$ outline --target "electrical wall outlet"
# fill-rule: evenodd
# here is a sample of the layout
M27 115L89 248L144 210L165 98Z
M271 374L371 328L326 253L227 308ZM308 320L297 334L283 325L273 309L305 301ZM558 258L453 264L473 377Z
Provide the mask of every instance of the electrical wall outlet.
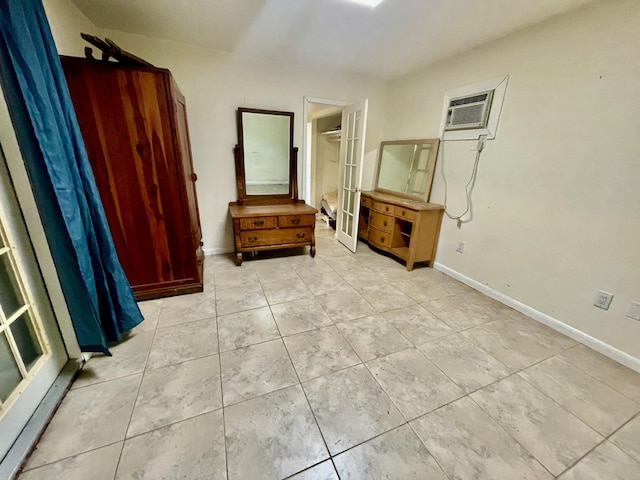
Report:
M595 299L593 305L604 310L608 310L614 295L610 293L601 290L598 291Z
M626 316L635 320L640 320L640 302L631 302L628 312Z
M456 251L461 254L464 252L465 244L465 242L459 241L457 246Z
M225 229L225 222L223 221L219 221L218 224L218 230L220 231L224 231Z

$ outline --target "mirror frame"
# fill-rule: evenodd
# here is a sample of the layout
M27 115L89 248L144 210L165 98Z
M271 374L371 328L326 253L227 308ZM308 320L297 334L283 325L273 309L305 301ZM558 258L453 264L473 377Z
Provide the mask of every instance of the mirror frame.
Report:
M375 191L404 198L429 202L429 199L434 176L440 140L436 138L436 139L397 140L395 141L385 141L381 142L378 154L378 159L376 167L375 180ZM385 189L379 187L379 179L383 150L385 145L405 145L420 144L428 144L432 146L428 160L428 164L432 167L427 178L424 195L413 195L392 190Z
M238 142L235 146L234 151L236 175L236 180L238 195L238 204L256 205L275 204L298 203L297 170L297 155L298 149L293 147L294 123L294 113L290 112L249 108L242 107L237 109L236 123L237 121ZM289 190L288 194L266 194L248 195L246 189L246 178L244 156L244 134L242 118L243 113L252 113L270 115L276 115L289 117Z

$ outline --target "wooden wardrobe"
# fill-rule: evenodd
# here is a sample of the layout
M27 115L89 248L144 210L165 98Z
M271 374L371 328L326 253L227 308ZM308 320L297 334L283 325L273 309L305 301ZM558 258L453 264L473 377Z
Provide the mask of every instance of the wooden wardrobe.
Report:
M201 292L203 288L203 255L200 224L188 129L185 102L170 72L161 68L124 66L118 63L62 56L62 63L84 140L119 258L137 300L142 300L186 293Z

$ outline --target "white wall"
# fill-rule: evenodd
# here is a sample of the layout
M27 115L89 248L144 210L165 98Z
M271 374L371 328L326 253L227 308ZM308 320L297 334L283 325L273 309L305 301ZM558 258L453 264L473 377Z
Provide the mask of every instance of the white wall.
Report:
M508 73L510 78L497 136L483 151L473 198L473 220L457 229L456 222L445 217L436 261L640 359L640 323L624 316L631 300L640 301L640 103L640 2L611 0L592 5L389 83L384 139L437 137L444 91ZM445 144L445 171L450 184L449 207L454 214L464 211L464 186L472 169L475 141ZM609 312L591 306L598 288L616 294ZM442 157L438 163L431 200L443 203ZM458 239L467 242L463 255L455 253Z
M80 37L80 33L87 33L93 35L100 35L100 30L69 0L42 0L45 10L54 38L58 51L61 55L84 56L84 47L89 45Z

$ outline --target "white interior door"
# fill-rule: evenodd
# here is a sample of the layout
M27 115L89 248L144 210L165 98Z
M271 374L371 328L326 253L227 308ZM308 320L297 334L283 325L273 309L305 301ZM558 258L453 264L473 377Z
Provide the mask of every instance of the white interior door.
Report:
M342 134L340 152L340 181L338 191L338 196L337 239L355 253L358 237L358 225L362 178L362 165L363 161L367 115L368 100L366 99L361 102L346 106L342 113Z
M68 358L41 275L8 172L4 155L0 145L0 433L0 461L4 457L67 361Z

